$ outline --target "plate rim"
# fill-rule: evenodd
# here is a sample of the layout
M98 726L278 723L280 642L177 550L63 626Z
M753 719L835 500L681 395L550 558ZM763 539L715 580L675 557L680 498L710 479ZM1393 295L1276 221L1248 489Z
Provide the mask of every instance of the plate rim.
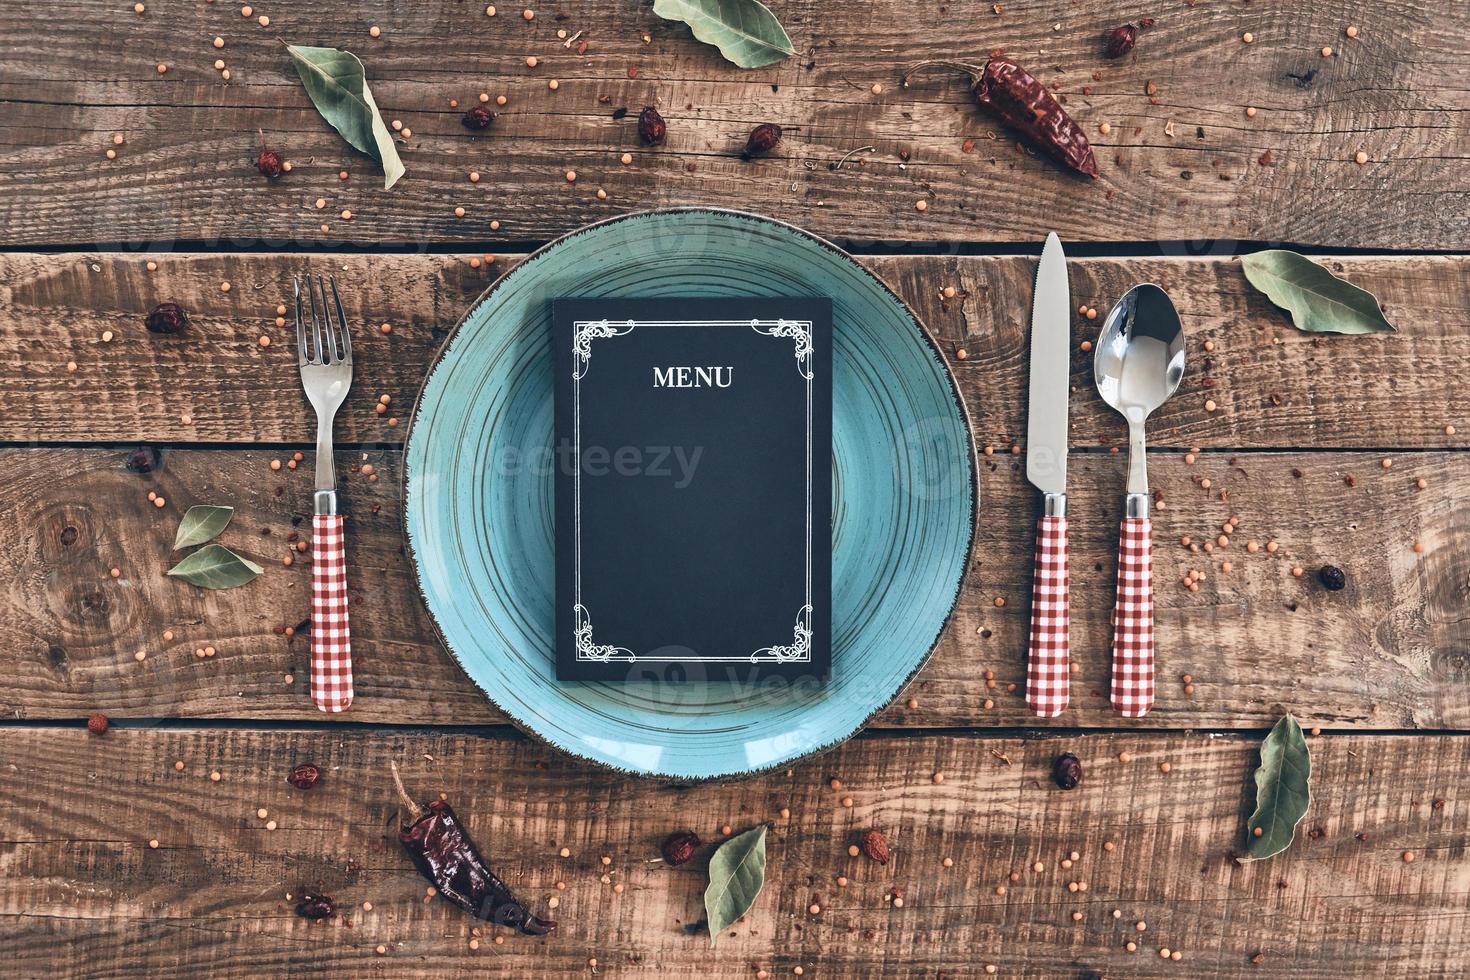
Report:
M418 602L427 616L436 639L478 691L522 735L577 760L624 775L658 782L694 785L721 780L742 780L808 761L834 749L866 730L874 719L902 696L927 664L958 609L976 539L980 501L980 480L973 417L948 361L930 327L888 282L834 242L789 222L750 211L712 206L688 205L630 211L576 227L537 247L482 291L449 330L430 359L416 393L403 438L399 497L401 510L399 529L408 558ZM514 273L542 254L582 234L623 221L675 214L701 214L742 219L779 226L845 259L884 292L905 312L942 368L942 377L963 424L970 486L970 502L963 563L947 609L933 638L912 668L887 699L847 731L811 749L762 766L695 776L636 770L578 752L533 729L504 707L471 675L459 653L449 643L424 590L418 557L409 528L410 503L409 468L410 450L425 391L463 326Z

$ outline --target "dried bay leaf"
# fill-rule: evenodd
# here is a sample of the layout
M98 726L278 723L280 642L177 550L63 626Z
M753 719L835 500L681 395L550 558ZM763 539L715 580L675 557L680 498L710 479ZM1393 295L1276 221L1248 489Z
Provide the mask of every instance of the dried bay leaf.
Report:
M233 507L223 506L194 505L186 512L176 533L173 550L177 550L206 542L219 535L229 523L233 514Z
M308 94L320 114L354 148L379 162L384 170L385 189L390 189L405 172L390 131L383 121L366 80L363 63L352 53L335 48L289 45L288 52Z
M178 577L191 584L207 589L225 589L247 584L264 571L260 566L220 545L211 544L189 555L167 572L169 576Z
M1260 764L1255 774L1256 792L1256 808L1248 823L1247 856L1242 860L1262 860L1281 852L1293 841L1296 827L1305 815L1310 802L1309 782L1311 769L1310 754L1301 727L1289 712L1274 727L1263 742L1260 753ZM1255 834L1258 827L1261 831L1260 837Z
M757 0L654 0L653 12L662 18L687 24L697 40L716 46L727 60L742 68L760 67L774 63L794 54L794 47L789 37L773 13Z
M762 824L723 843L714 853L709 866L710 881L704 897L712 947L721 933L749 910L763 887L766 864L766 825Z
M1294 325L1303 331L1354 334L1392 332L1397 330L1384 316L1377 300L1373 294L1335 275L1319 264L1290 250L1273 249L1241 256L1242 269L1251 285L1266 295L1273 303L1289 311Z

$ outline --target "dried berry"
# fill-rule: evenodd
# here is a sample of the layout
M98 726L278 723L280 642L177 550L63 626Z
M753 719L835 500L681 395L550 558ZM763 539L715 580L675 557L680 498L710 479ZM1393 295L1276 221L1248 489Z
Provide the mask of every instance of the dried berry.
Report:
M490 126L494 120L495 114L484 104L477 104L463 114L461 121L465 128L473 130L482 130Z
M1053 779L1059 787L1065 790L1073 789L1080 784L1082 777L1082 770L1080 759L1074 754L1069 752L1058 755L1054 761L1053 768Z
M873 829L865 832L860 841L860 848L863 854L872 860L885 865L890 857L889 847L885 837L880 831Z
M125 462L125 466L128 472L136 474L147 474L163 468L163 461L161 451L153 446L141 446L128 453Z
M256 163L258 171L264 176L272 179L280 177L284 169L283 160L277 151L264 147L259 153Z
M639 114L637 127L640 139L645 145L654 146L664 143L666 136L666 123L654 106L647 106Z
M330 896L302 892L300 900L295 908L296 914L310 920L320 920L332 915L335 910L335 903Z
M771 123L764 123L757 126L752 130L742 154L743 159L748 160L756 156L765 154L773 150L780 142L782 135L781 126Z
M691 831L683 830L672 834L661 844L661 852L666 863L672 866L677 866L685 863L690 860L701 843L697 835Z
M1130 24L1124 24L1111 31L1108 35L1106 45L1106 53L1109 58L1120 58L1132 51L1135 45L1138 33L1137 28Z
M173 334L181 332L187 328L189 324L188 314L182 307L175 303L160 303L148 315L145 324L148 331L160 334Z
M1319 570L1318 577L1320 582L1327 590L1334 591L1343 589L1346 583L1344 570L1332 565L1325 565Z
M306 790L314 786L320 777L320 768L313 764L306 763L295 766L288 775L287 780L296 789Z
M102 735L108 730L109 722L106 716L99 713L90 716L87 722L87 728L90 733L98 736Z

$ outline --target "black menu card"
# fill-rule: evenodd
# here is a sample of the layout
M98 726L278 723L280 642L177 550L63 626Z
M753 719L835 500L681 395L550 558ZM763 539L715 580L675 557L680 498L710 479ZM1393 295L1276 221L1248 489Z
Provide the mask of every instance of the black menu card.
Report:
M723 681L744 683L822 681L830 671L831 461L831 303L825 298L734 298L559 299L554 302L556 617L557 678L568 681Z

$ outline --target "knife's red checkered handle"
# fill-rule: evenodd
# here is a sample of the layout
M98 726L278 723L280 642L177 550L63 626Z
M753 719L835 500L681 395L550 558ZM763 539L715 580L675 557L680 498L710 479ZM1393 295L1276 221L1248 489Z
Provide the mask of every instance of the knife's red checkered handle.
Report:
M1153 627L1153 596L1151 574L1151 522L1148 518L1130 517L1122 521L1119 551L1111 674L1111 703L1123 716L1136 718L1145 716L1154 702L1155 684Z
M342 515L319 515L314 516L312 555L311 690L313 700L323 712L340 712L349 707L353 699L353 687Z
M1027 676L1027 703L1037 716L1054 717L1065 711L1069 698L1069 598L1067 521L1065 517L1048 516L1039 519L1037 528Z

